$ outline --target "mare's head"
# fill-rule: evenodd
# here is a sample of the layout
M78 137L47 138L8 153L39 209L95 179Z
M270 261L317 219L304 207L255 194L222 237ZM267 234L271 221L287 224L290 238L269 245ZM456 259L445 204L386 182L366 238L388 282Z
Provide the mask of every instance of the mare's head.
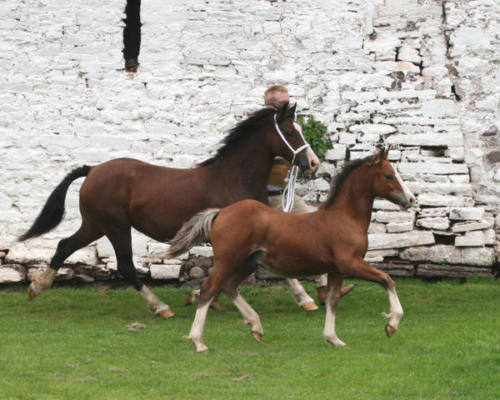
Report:
M299 166L302 172L313 173L318 167L320 163L319 159L311 148L307 143L303 135L301 126L295 120L295 116L296 104L291 107L288 102L279 107L274 116L274 132L271 141L271 148L274 155L283 157L290 162Z
M299 166L303 172L314 172L321 162L305 141L300 125L295 122L295 106L291 107L286 102L278 109L264 108L254 113L244 120L238 123L222 141L222 145L214 156L198 164L198 166L207 166L222 162L232 154L240 160L244 154L252 153L256 157L263 156L279 156Z
M415 205L416 201L415 197L403 181L397 171L388 160L389 149L378 148L376 153L372 158L370 171L374 174L373 181L373 192L375 196L383 197L405 209Z

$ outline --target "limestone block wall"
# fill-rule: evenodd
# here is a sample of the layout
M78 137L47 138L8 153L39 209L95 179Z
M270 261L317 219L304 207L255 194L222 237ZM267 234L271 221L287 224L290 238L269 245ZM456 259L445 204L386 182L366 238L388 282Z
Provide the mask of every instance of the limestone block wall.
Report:
M376 200L370 232L370 250L366 258L397 275L491 275L491 267L498 262L500 222L499 92L499 4L494 1L427 0L281 1L255 0L188 1L151 1L142 4L142 42L139 72L133 76L122 71L122 22L125 2L78 2L70 0L2 1L0 35L3 51L0 66L0 147L2 184L0 188L0 282L23 281L48 264L58 242L79 227L78 198L79 180L69 188L65 220L55 231L21 245L14 240L30 226L51 191L71 169L84 164L92 165L125 155L161 165L187 168L212 155L225 132L249 112L261 107L264 89L271 84L286 84L302 113L325 123L334 144L315 179L300 183L298 191L313 205L325 198L332 175L345 161L368 155L379 141L393 146L390 157L418 197L419 208L404 214L387 202ZM134 233L135 262L141 275L155 279L202 279L209 267L210 247L199 247L183 260L165 260L166 245ZM71 256L60 278L105 279L116 277L116 263L109 242L105 238Z

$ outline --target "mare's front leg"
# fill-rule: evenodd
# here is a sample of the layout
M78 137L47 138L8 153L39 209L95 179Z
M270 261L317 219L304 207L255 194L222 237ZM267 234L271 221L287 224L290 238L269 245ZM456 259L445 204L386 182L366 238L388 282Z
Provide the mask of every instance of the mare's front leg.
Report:
M325 327L324 330L323 335L326 342L338 346L345 346L345 343L337 337L335 327L335 318L339 300L341 296L341 291L343 280L343 276L338 273L330 273L328 276L327 288L326 309Z
M112 244L116 254L118 271L128 282L132 284L145 300L147 302L149 310L157 316L164 318L169 318L175 315L168 305L164 304L151 290L138 279L133 261L131 241L131 234L130 227L122 229L115 229L106 233L109 239Z
M385 288L388 294L390 305L390 313L382 313L383 316L389 319L385 329L387 336L390 337L395 333L399 326L400 321L403 315L403 310L395 289L395 283L387 273L381 271L358 256L350 265L345 264L341 267L344 274L357 278L378 283Z

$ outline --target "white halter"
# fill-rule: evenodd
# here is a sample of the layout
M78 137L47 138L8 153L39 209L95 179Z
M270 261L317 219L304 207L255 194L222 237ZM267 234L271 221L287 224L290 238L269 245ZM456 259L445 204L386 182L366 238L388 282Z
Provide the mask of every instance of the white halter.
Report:
M293 148L286 139L279 127L277 121L276 113L274 116L274 121L276 130L285 144L293 153L292 166L291 170L289 170L287 178L286 177L287 184L283 191L282 196L282 208L286 213L290 212L293 208L294 204L295 188L295 184L299 169L294 163L296 155L302 151L311 146L307 143L294 150Z
M294 163L296 155L308 147L310 147L308 143L306 143L298 148L299 149L294 149L286 139L279 126L277 122L277 117L275 113L274 116L274 120L275 128L278 133L283 141L293 154L292 165Z

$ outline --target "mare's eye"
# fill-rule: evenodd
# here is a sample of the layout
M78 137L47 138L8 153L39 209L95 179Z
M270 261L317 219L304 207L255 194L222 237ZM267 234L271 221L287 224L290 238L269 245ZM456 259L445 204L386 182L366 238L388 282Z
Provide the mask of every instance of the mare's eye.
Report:
M394 179L394 175L390 174L386 174L388 175L385 175L385 177L388 181L392 181Z
M288 137L290 137L290 138L294 136L294 132L292 131L285 131L285 135Z

